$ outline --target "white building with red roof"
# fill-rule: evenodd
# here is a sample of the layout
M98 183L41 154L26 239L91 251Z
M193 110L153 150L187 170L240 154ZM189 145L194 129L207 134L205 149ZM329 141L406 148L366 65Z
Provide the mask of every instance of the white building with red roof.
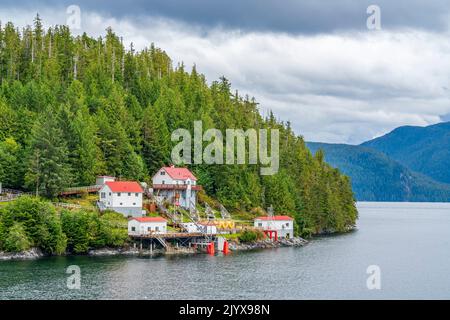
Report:
M189 169L185 168L178 168L172 165L168 167L163 167L154 175L152 180L153 184L153 191L155 196L179 206L183 208L188 209L195 206L197 202L197 192L201 190L201 186L197 185L197 179Z
M128 234L138 236L152 234L163 234L167 233L167 220L161 217L137 217L131 218L128 222Z
M106 181L100 189L99 192L99 200L98 205L101 210L112 210L121 213L125 216L140 217L144 214L142 207L144 190L138 182L134 181Z
M267 234L272 237L272 234L276 238L292 238L294 235L294 218L284 215L276 215L271 217L265 216L258 217L254 219L254 227L261 230Z

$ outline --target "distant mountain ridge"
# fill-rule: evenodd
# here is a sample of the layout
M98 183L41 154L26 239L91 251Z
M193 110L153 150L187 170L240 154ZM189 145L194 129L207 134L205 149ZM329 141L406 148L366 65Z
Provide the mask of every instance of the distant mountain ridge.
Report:
M445 122L425 127L407 126L400 127L383 136L363 143L362 146L371 148L382 152L388 156L414 171L421 173L432 178L437 181L445 183L450 183L450 171L449 167L450 161L450 122Z
M324 152L326 161L337 168L350 177L352 181L352 185L356 198L360 201L439 201L445 202L450 201L450 185L438 182L420 173L415 172L381 152L365 146L360 146L341 144L332 144L308 142L307 145L311 152L315 153L321 148Z

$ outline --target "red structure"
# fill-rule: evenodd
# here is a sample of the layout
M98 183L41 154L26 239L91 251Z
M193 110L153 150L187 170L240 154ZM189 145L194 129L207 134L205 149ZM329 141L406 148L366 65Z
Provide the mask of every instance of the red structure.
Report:
M230 252L229 250L228 241L225 241L223 245L223 252L224 254L228 254Z
M207 253L211 255L214 255L215 253L215 251L214 242L210 242L207 246Z
M278 239L278 232L275 230L263 230L264 234L267 236L269 236L269 239L275 238L274 239L276 242Z

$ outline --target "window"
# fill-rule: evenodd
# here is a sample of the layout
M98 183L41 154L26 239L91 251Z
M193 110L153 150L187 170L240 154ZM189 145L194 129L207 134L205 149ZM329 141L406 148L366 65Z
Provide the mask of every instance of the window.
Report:
M140 195L137 193L135 193L135 197L138 197Z
M289 223L286 223L286 227L289 227Z
M155 231L159 231L159 226L156 226L155 229Z
M120 206L124 205L122 204L124 203L120 203Z
M163 186L165 183L165 181L163 179L162 182Z
M128 196L131 196L131 193L128 193Z
M117 193L117 196L120 197L121 195L121 193Z
M161 171L160 174L161 175L165 175L165 171Z
M111 194L113 193L109 192L109 196L113 195Z
M149 227L148 226L147 231L151 231L151 227Z
M258 227L262 227L262 223L260 223L262 222L258 223Z
M134 207L136 204L137 203L133 203Z
M136 228L135 227L131 227L131 231L136 231Z
M106 198L106 193L105 192L101 192L101 197L102 199Z

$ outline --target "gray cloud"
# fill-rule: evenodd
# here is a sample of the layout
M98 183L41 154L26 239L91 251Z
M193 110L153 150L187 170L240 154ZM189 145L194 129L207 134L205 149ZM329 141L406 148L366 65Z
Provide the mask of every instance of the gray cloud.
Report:
M327 0L323 1L311 0L252 0L238 1L210 0L151 0L117 1L65 0L61 1L53 0L43 0L38 2L29 0L19 2L12 0L2 0L2 8L20 8L29 10L38 11L45 7L63 7L73 4L79 5L83 10L98 12L104 16L133 19L137 21L147 19L153 16L163 17L205 27L220 27L250 31L269 31L310 34L315 33L325 33L346 30L363 30L366 25L366 8L372 4L380 5L382 12L382 28L415 28L438 31L447 29L449 14L448 0L436 0L432 1L424 0Z
M217 25L208 27L198 21L194 23L181 18L168 18L162 13L143 18L147 12L143 10L140 18L130 17L136 9L131 9L115 16L111 13L118 9L114 5L103 13L98 10L87 10L82 8L82 30L93 36L102 35L109 25L128 42L132 41L137 48L143 48L153 42L167 51L175 63L184 61L187 66L195 65L211 82L224 74L241 93L256 96L263 113L271 109L283 120L290 120L296 132L305 136L306 140L333 142L356 143L378 136L400 125L427 125L447 119L450 112L450 96L447 88L450 88L450 48L448 28L426 23L431 20L433 5L423 10L423 19L416 19L408 25L399 23L402 27L373 32L354 28L326 33L327 24L322 25L318 33L301 32L297 33L280 32L275 26L272 30L261 30L254 26L248 30ZM32 22L35 10L16 7L1 7L0 16L1 21L12 20L22 25ZM65 7L42 6L39 11L47 24L64 23L66 18ZM386 14L382 10L382 19L386 22ZM329 7L324 6L323 10L328 11ZM442 16L448 11L442 9ZM365 15L362 22L365 27Z

